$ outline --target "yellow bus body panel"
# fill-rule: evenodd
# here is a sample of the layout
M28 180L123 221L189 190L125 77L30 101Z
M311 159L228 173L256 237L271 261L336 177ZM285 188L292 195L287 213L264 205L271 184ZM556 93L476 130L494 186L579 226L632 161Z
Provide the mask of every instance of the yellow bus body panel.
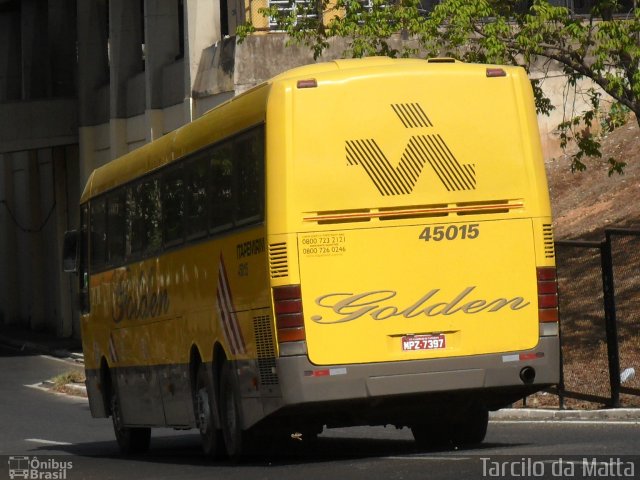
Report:
M203 361L211 361L214 345L219 341L230 359L255 358L254 317L270 315L270 296L267 284L267 264L264 249L264 227L255 227L240 233L205 242L163 255L162 259L154 258L95 275L92 279L92 314L84 317L83 334L86 368L98 368L102 357L108 358L112 367L152 365L188 364L191 346L196 347ZM222 267L226 274L236 330L225 330L217 295L220 288ZM261 245L252 255L244 256L239 254L238 248L255 241ZM243 276L237 275L241 262L251 275ZM230 343L241 346L237 355Z
M269 141L268 212L270 237L297 232L297 264L289 267L300 274L309 360L320 365L377 362L476 355L534 348L539 338L536 267L555 265L553 257L545 250L543 228L552 224L547 187L530 84L523 69L501 66L504 76L488 77L486 65L373 59L368 62L340 61L317 68L304 67L273 83L269 104ZM403 341L413 335L444 336L446 347L419 351L403 351ZM298 88L297 81L315 79L317 87Z

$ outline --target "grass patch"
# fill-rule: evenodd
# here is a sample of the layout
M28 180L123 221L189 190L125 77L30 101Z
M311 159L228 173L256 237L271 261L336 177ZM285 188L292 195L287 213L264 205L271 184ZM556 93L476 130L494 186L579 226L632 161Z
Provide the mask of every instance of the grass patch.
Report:
M82 389L75 387L78 386L84 386L85 378L84 371L78 370L72 370L59 375L50 380L53 385L51 388L54 391L71 395L80 396L86 396L86 392Z

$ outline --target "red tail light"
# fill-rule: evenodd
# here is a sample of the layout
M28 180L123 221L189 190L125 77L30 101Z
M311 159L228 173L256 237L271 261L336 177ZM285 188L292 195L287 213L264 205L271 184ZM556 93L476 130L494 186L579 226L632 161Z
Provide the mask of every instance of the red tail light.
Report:
M302 308L301 290L300 285L290 285L286 286L273 288L274 309L275 311L277 335L279 343L302 341L306 338Z
M558 307L558 299L557 276L555 267L538 267L537 272L538 306L539 314L539 322L543 323L550 322L559 322Z

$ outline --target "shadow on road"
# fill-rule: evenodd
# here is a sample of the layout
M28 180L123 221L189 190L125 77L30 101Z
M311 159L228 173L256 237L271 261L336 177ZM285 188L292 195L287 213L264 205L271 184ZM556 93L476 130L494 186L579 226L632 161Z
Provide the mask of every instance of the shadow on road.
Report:
M202 466L207 465L250 467L282 466L365 459L401 456L411 457L417 455L432 454L440 456L459 455L464 452L474 456L487 449L522 446L518 444L488 443L470 447L451 449L426 450L418 448L412 440L396 439L342 438L322 437L312 444L305 444L295 441L259 446L256 452L237 465L227 460L209 460L201 453L198 435L176 435L164 437L153 437L150 449L147 453L135 456L124 456L120 454L115 441L86 443L55 446L48 445L40 448L49 451L56 450L63 454L70 454L84 458L134 460L138 462L148 462L154 464Z

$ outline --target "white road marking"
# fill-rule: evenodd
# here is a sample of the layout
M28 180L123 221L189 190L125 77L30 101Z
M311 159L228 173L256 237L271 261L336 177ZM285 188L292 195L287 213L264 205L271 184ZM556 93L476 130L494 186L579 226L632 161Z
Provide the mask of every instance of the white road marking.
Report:
M68 365L73 365L78 367L78 369L82 369L83 368L82 364L80 364L71 359L67 358L62 358L51 356L52 355L41 354L40 357L43 358L56 361L57 362L64 363Z
M25 441L30 442L43 444L54 445L72 445L72 443L66 442L62 442L50 440L42 439L31 438L29 439L25 439Z
M383 457L384 459L399 460L413 460L436 461L459 461L468 460L472 457L464 457L442 456L430 456L410 455L405 456L389 456Z
M39 382L35 384L25 384L23 385L24 387L36 389L45 391L49 391L50 389L47 388L42 386L42 382Z

